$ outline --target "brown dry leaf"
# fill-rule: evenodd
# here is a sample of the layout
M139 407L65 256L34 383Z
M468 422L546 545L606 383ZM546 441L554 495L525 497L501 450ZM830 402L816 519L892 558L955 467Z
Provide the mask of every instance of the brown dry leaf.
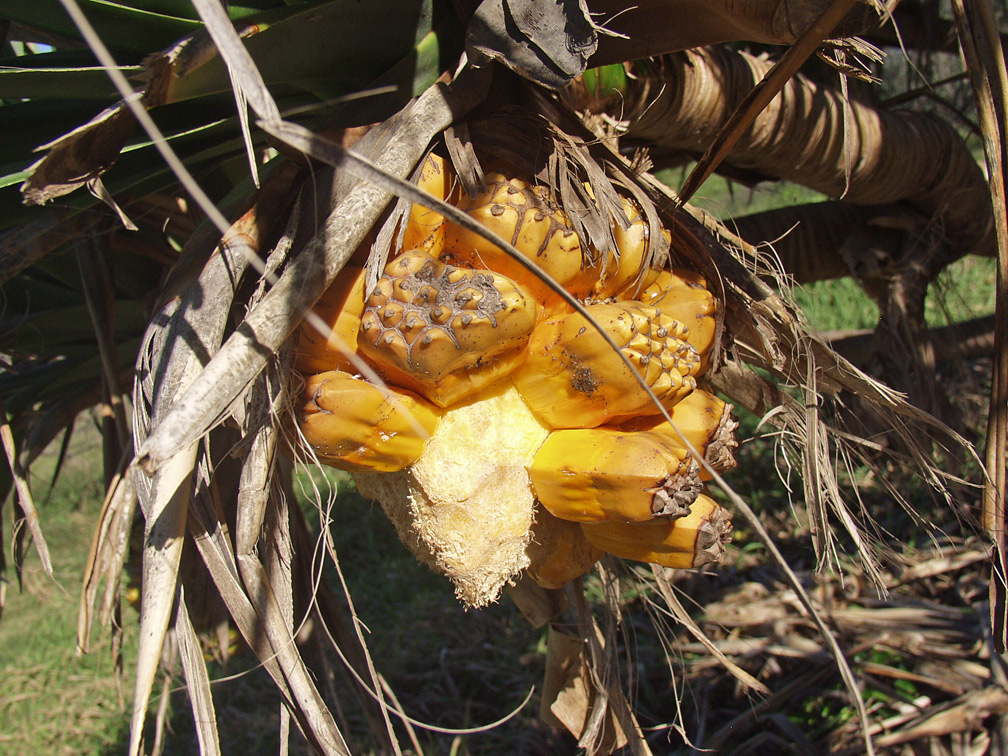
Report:
M580 639L551 627L548 633L546 667L540 717L549 725L564 727L579 740L587 729L594 708L597 691L588 661L587 652ZM628 744L628 738L619 723L612 707L607 706L601 728L601 733L589 754L610 754Z
M953 705L930 714L911 726L889 735L878 737L876 742L879 747L888 747L921 739L982 729L984 720L991 716L1002 716L1008 712L1008 693L1001 688L992 686L973 691L957 699Z
M541 587L528 574L523 574L515 584L507 586L505 590L512 601L529 623L536 629L557 618L567 607L567 602L563 591L558 589L549 589Z
M484 0L478 7L468 28L466 45L471 55L477 52L499 62L519 74L546 87L559 89L584 72L588 57L597 50L598 39L585 0L570 1L561 3L530 0Z
M53 199L67 194L99 176L113 164L135 128L135 119L124 101L103 111L89 122L49 143L39 146L37 151L47 151L45 156L28 169L33 172L21 188L25 201L30 204L43 204Z
M0 236L0 286L57 248L89 231L105 214L95 211L76 212L64 207L54 206L38 213L35 219L6 230Z
M15 443L4 405L0 401L0 436L12 475L17 493L17 503L14 533L17 545L19 531L23 534L25 526L31 535L43 569L49 577L53 579L53 569L48 547L42 531L40 520L31 495L26 474L18 455ZM14 563L20 579L21 561L20 549L16 547Z
M990 391L990 408L985 440L985 469L987 473L982 496L982 522L994 543L992 554L993 572L990 582L989 597L991 621L996 651L1003 654L1008 644L1008 563L1005 539L1005 500L1008 495L1008 362L1008 310L1005 303L1005 293L1008 289L1008 214L1006 210L1006 167L1008 139L1004 126L1004 109L1008 101L1008 74L992 3L956 1L952 3L961 45L971 79L983 136L997 243L998 267L994 359Z
M134 421L138 439L161 423L186 387L198 376L207 352L212 354L221 344L235 293L234 285L249 264L250 252L258 254L261 234L269 233L268 222L282 208L270 205L269 212L256 205L232 226L203 270L184 295L168 302L154 317L145 337L135 388ZM204 481L194 481L194 470L198 462L206 463L206 452L196 438L172 455L165 466L150 479L134 470L139 501L146 520L141 607L141 630L130 752L137 753L142 740L143 724L161 649L170 618L189 509ZM173 350L162 350L163 344L173 345Z
M80 605L78 615L77 643L79 651L85 653L89 651L94 608L100 583L105 579L106 585L100 611L101 624L107 625L111 617L112 610L119 597L122 571L127 554L130 529L137 501L133 474L128 471L128 462L132 454L131 450L125 455L107 492L92 540L82 582Z
M33 172L21 188L26 204L43 204L96 180L115 163L127 141L135 132L136 120L125 99L99 113L90 121L53 141L35 148L39 152L46 152L45 156L28 169ZM146 85L142 88L142 106L151 109L191 95L177 91L188 75L218 56L217 48L206 32L202 30L181 40L170 48L150 56L144 61ZM252 26L239 31L239 36L245 37L255 32L258 27Z
M656 565L651 565L655 583L667 606L679 622L683 624L692 635L698 640L705 650L718 659L728 672L734 676L740 683L751 689L764 695L769 695L769 688L729 659L696 623L691 617L674 592L666 572Z

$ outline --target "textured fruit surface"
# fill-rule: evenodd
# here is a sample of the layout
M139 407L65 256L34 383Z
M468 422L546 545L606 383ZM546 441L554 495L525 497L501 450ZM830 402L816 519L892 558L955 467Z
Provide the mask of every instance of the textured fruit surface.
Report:
M418 461L405 471L389 474L365 473L353 475L361 492L378 499L398 530L402 539L422 560L454 581L458 597L469 606L482 606L498 599L503 586L531 563L527 553L536 505L526 470L548 433L528 410L512 386L503 391L447 412Z
M581 524L583 532L591 543L602 550L620 557L675 568L690 568L720 561L731 532L730 518L727 512L706 495L700 494L686 516L674 520L660 519L637 523L603 522Z
M542 505L556 517L579 522L616 521L647 521L657 517L679 517L689 512L689 507L701 490L698 463L682 450L673 451L659 435L646 432L629 432L608 428L555 430L539 450L530 468L530 475L534 490Z
M700 274L680 269L660 271L654 281L635 297L638 301L657 308L687 327L685 338L700 353L702 364L702 370L706 370L709 354L715 339L717 303L713 295L706 287L705 281Z
M491 173L484 178L489 189L473 198L463 197L459 204L472 218L510 243L531 262L558 282L577 298L588 294L598 279L598 269L593 265L564 212L557 206L548 190L499 173ZM474 232L447 220L444 227L444 259L461 266L495 270L521 283L541 302L548 305L557 302L557 296L534 274L498 247Z
M642 414L651 415L660 412L636 378L591 323L577 312L540 322L529 341L528 357L514 377L515 384L538 416L552 428L594 427ZM612 339L663 404L669 408L695 388L700 359L698 351L684 340L685 327L654 308L630 301L589 305L586 310Z
M358 342L360 349L392 380L413 387L436 403L446 406L471 389L471 381L464 375L460 390L451 375L465 371L477 371L490 381L508 373L523 357L523 348L536 323L537 305L517 284L500 274L463 269L442 263L419 251L412 251L393 259L367 301L360 319Z
M310 377L305 383L299 415L299 425L305 440L312 448L321 461L345 470L372 470L388 472L403 469L419 459L426 443L437 428L441 412L424 400L407 392L380 387L341 371L328 371Z
M622 427L627 431L650 432L661 436L666 444L677 453L685 452L685 439L704 461L720 473L736 466L734 450L737 446L734 432L738 424L733 418L731 412L732 408L715 395L699 387L678 402L670 411L672 425L661 416L635 418L626 422ZM700 473L701 479L708 480L711 475L701 468Z

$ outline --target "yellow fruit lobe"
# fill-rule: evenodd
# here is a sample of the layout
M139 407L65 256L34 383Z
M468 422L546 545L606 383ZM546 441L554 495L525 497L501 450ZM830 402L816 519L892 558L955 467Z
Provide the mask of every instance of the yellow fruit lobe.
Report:
M717 302L714 296L706 287L705 279L698 273L681 269L662 270L653 282L634 298L647 305L661 309L664 313L687 326L686 340L697 349L701 356L702 364L705 371L715 336L716 326Z
M328 326L328 332L322 333L306 321L299 327L294 341L293 360L295 369L304 374L320 373L331 370L355 371L347 355L356 352L358 330L365 301L364 297L365 275L364 268L350 265L344 268L311 310Z
M442 412L422 399L407 392L379 387L342 371L328 371L310 377L305 384L299 416L299 425L305 440L314 450L321 461L344 470L371 470L385 472L401 470L419 459L426 444L437 428Z
M468 606L482 606L495 601L506 583L531 564L527 552L535 509L527 468L549 431L536 420L512 386L446 413L419 460L406 471L384 475L361 473L353 475L361 493L378 499L399 532L400 538L426 563L454 581L457 596Z
M570 581L588 572L603 553L590 543L577 523L555 517L540 506L536 512L536 517L527 551L531 563L526 571L540 587L551 589L560 588Z
M621 429L630 432L647 432L659 435L675 454L685 453L684 437L707 463L720 473L736 466L734 451L738 444L733 433L738 425L731 415L732 407L710 392L699 388L694 390L669 410L674 426L661 416L634 418L622 424ZM703 480L710 480L710 474L701 468L699 477Z
M598 276L598 268L591 263L566 215L555 203L548 189L497 173L489 173L485 178L489 190L471 198L463 196L459 204L472 218L513 245L520 253L577 297L583 297L589 293ZM530 292L534 298L548 308L559 306L562 300L534 274L498 247L481 236L450 221L446 221L444 227L444 246L441 257L456 265L494 270L518 282Z
M610 428L554 430L535 456L529 472L533 488L542 505L556 517L579 522L612 521L639 522L658 517L679 517L689 512L689 507L701 490L697 463L684 452L673 453L660 436L646 432L625 432Z
M513 375L515 385L540 419L552 428L594 427L606 423L612 424L633 416L654 414L660 411L629 370L591 323L577 312L541 321L530 338L527 359ZM657 310L634 301L588 305L587 312L613 340L665 407L671 407L695 387L700 360L697 351L684 340L685 327Z
M605 522L581 524L582 530L590 542L602 550L620 557L675 568L688 568L718 562L723 558L724 546L730 539L731 523L729 514L708 496L700 494L692 506L689 514L676 520L657 519L648 522L632 523Z
M648 262L650 248L649 241L649 227L635 202L625 197L621 197L622 208L630 223L626 229L618 223L613 224L612 229L617 254L610 254L593 287L593 297L600 299L617 296L625 291L631 298L651 284L660 272L650 268Z
M442 215L415 202L411 208L404 233L402 250L420 249L436 255L443 245L444 225L445 220ZM449 162L435 153L430 153L423 162L417 184L419 188L437 199L446 201L453 205L458 203L461 193L459 182Z
M390 381L413 389L441 406L448 406L510 372L524 357L523 347L535 325L537 310L534 300L513 281L497 273L458 268L443 263L420 251L410 251L392 260L366 303L361 319L357 343L361 351Z

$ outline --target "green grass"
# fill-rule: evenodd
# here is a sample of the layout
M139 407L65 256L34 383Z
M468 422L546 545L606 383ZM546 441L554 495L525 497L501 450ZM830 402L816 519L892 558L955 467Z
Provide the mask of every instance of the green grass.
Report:
M76 656L76 627L82 575L101 502L101 470L97 436L83 427L72 445L66 468L47 500L46 482L53 468L53 457L43 458L35 469L41 523L52 554L55 582L43 573L33 545L28 544L21 592L11 570L5 610L0 627L0 755L9 756L40 754L109 754L121 752L121 731L127 716L119 706L113 673L113 661L108 645L99 638L91 655ZM123 697L127 708L132 694L129 672L136 650L136 613L127 616ZM8 517L10 502L6 504L3 514Z
M697 191L689 203L722 219L741 214L749 214L791 205L826 199L823 195L800 185L785 181L765 182L750 187L736 181L729 180L713 174ZM680 168L662 170L655 174L659 180L676 190L681 188L695 163L689 163Z
M930 287L926 303L925 316L930 327L939 326L992 314L994 310L996 290L996 259L990 258L966 257L950 265Z
M843 329L869 329L875 326L879 317L878 307L863 291L857 283L850 279L841 279L819 282L794 289L795 301L802 309L812 327L821 332Z

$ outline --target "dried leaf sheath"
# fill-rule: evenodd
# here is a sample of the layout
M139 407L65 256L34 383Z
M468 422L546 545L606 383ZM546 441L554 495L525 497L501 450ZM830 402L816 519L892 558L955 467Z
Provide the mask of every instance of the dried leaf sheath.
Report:
M150 427L156 427L186 387L198 375L206 359L218 349L224 335L236 286L252 254L258 254L261 232L269 227L254 208L233 227L231 237L225 238L185 297L168 302L149 328L140 362L134 392L134 436L144 440ZM176 594L178 568L186 525L186 515L196 483L193 476L201 444L193 441L171 457L170 463L149 480L136 470L139 501L145 518L140 648L138 656L134 714L131 726L131 754L141 749L143 724L165 633ZM292 177L288 174L277 180L288 185ZM277 214L281 207L274 206L271 211Z
M927 216L940 215L958 246L958 255L971 251L992 254L994 243L983 175L963 141L948 122L924 112L876 109L859 102L851 102L858 139L847 147L857 159L845 194L842 102L836 93L799 75L790 81L768 109L764 110L726 159L731 164L792 180L846 201L864 204L881 204L907 200ZM641 79L636 104L627 110L624 137L649 144L657 162L663 152L702 152L737 104L772 65L767 61L718 48L679 53L663 61L664 84L649 78Z

